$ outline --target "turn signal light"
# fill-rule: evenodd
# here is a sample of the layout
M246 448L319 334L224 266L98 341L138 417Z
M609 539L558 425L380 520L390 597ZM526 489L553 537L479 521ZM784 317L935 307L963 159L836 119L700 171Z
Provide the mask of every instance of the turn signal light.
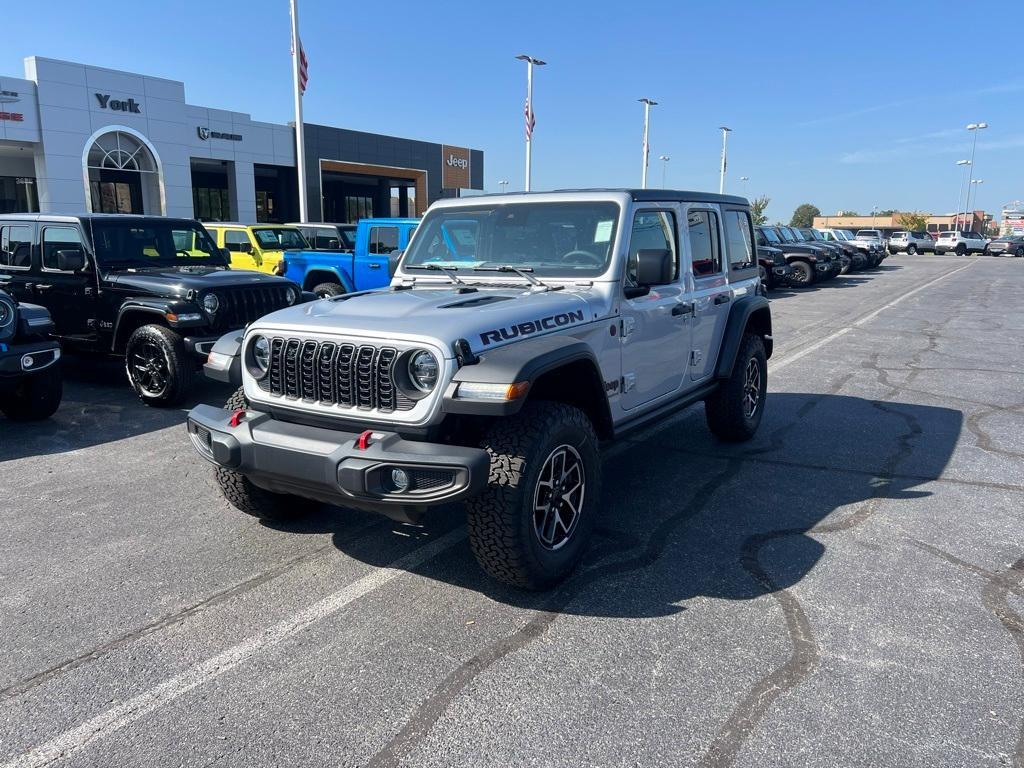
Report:
M520 399L526 395L530 385L530 381L522 381L510 385L489 383L465 382L459 384L456 394L456 398L463 399L505 401Z

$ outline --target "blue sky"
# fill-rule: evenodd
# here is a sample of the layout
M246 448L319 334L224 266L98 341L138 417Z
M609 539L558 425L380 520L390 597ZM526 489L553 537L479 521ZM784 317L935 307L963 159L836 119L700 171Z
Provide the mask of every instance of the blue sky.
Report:
M548 61L535 80L534 188L639 185L643 95L656 99L651 129L651 185L661 185L659 155L668 154L668 187L717 190L721 124L731 125L728 192L770 195L769 217L787 220L798 203L811 202L830 214L843 207L867 213L873 207L949 212L955 207L960 178L954 161L970 155L969 122L987 121L977 147L978 206L991 211L1024 194L1024 72L1009 35L1001 44L999 30L1017 28L1013 9L1004 3L889 2L877 3L732 2L464 2L300 0L301 33L311 64L305 107L307 121L481 148L486 152L485 186L496 192L500 178L522 188L525 66L513 56L524 51ZM286 123L291 115L288 0L133 2L51 0L44 4L8 3L3 16L7 42L0 54L0 73L21 76L23 56L42 55L183 80L190 103L249 112L257 119Z

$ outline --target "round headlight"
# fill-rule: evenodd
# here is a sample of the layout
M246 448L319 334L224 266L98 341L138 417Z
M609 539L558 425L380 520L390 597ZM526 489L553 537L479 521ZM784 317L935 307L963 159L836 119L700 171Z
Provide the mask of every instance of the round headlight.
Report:
M288 286L286 293L286 300L289 305L293 305L298 298L298 291L294 287Z
M409 377L414 386L423 393L429 392L436 386L439 375L439 365L433 354L425 350L420 350L410 357L408 367Z
M218 311L219 307L219 297L214 293L209 293L204 296L202 303L206 312L212 315Z
M253 363L256 371L261 376L265 375L269 369L271 352L269 340L265 337L261 336L256 336L251 345Z
M15 323L15 308L12 302L4 297L0 297L0 335L4 335Z

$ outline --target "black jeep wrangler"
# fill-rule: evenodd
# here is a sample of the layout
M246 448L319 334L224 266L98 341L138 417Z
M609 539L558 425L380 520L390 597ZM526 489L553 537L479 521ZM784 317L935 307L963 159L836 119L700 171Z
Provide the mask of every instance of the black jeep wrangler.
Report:
M39 303L51 311L54 332L66 351L123 355L130 383L144 403L156 406L175 405L187 396L193 377L216 340L228 331L239 329L265 314L303 301L301 289L290 280L258 272L230 271L228 254L217 247L203 226L194 220L147 216L86 214L82 215L13 214L0 216L0 287L19 301Z
M38 420L48 418L58 409L62 396L62 380L60 366L60 346L46 336L53 328L49 312L43 307L18 303L8 294L0 289L0 410L10 419L18 421Z

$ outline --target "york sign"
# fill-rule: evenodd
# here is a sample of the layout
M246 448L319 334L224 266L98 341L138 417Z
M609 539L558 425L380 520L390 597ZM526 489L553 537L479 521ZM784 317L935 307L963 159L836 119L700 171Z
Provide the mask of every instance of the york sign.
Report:
M100 108L133 113L141 114L141 105L132 98L125 100L112 99L109 94L94 93L99 104Z

